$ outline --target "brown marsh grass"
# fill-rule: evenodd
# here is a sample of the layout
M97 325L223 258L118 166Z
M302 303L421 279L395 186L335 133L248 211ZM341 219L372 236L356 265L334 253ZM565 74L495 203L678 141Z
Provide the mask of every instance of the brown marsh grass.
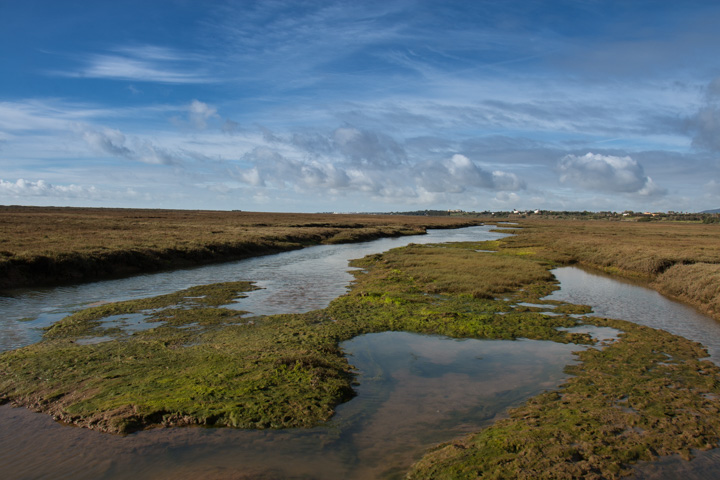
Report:
M425 217L417 216L305 214L243 212L36 207L0 207L0 288L62 283L125 275L205 263L231 260L323 243L346 243L382 237L424 233L426 228L451 228L480 224L477 219L465 217Z

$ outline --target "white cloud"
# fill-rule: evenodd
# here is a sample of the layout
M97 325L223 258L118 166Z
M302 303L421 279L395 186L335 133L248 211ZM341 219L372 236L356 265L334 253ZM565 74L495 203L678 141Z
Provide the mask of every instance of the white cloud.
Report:
M99 153L149 164L162 165L173 165L183 163L178 155L174 155L165 149L155 145L149 139L127 138L120 130L106 128L98 130L88 126L80 126L80 132L83 139L92 149Z
M126 141L125 135L118 130L112 129L104 129L100 131L89 129L85 129L82 133L83 138L87 144L100 153L104 153L115 156L130 158L133 156L133 152L125 145Z
M495 196L494 200L506 208L508 205L517 203L521 199L516 193L510 192L500 192Z
M715 180L710 180L710 181L703 185L704 190L708 193L712 195L720 195L720 183Z
M663 188L659 186L648 176L645 186L637 192L640 196L652 197L665 195L667 193L667 189Z
M695 147L716 152L720 151L720 105L708 104L699 110L689 121L690 128L693 134L693 139L692 143Z
M523 181L515 174L501 171L493 171L492 175L493 181L493 189L497 190L512 191L522 190L526 188L525 182Z
M686 127L692 137L692 145L697 148L713 152L720 152L720 76L710 82L704 89L704 95L702 102L697 111L686 119Z
M568 155L562 158L557 165L560 173L560 181L575 187L607 192L628 193L634 193L646 196L666 194L665 190L657 186L650 177L645 175L643 166L629 156L622 157L588 153L582 156Z
M439 162L429 161L416 167L418 182L423 188L431 192L461 193L471 189L506 190L519 190L525 187L524 183L520 181L516 175L500 171L490 172L479 167L466 156L459 154L455 154L450 158Z
M332 144L336 150L352 163L358 165L364 165L376 167L390 167L400 165L407 162L407 155L403 147L388 135L366 130L362 130L352 127L343 127L335 130L332 136Z
M201 56L190 53L157 46L148 45L133 47L121 47L114 50L113 54L97 54L89 55L85 60L86 65L78 71L72 72L52 72L62 76L81 78L97 78L117 80L126 80L138 82L153 82L173 84L197 84L214 82L215 80L201 70L200 66L207 60Z
M267 147L258 147L244 156L243 161L253 166L249 168L236 168L236 174L239 180L247 184L255 186L272 186L281 188L320 189L330 188L339 189L347 187L350 183L350 178L347 172L342 168L332 164L315 160L305 160L286 157L275 149Z
M96 113L91 109L78 105L65 104L56 102L47 102L36 100L30 100L21 102L0 102L0 129L15 132L22 132L36 130L61 130L68 129L69 125L74 121L92 116Z
M43 180L39 180L35 182L20 178L14 182L4 180L0 178L0 196L23 197L33 196L38 197L62 197L66 198L87 197L95 197L98 193L97 189L93 186L85 187L72 184L70 185L53 185Z
M182 160L175 155L160 147L156 146L149 140L145 140L141 142L139 149L133 153L133 158L144 163L159 165L177 165L182 163Z
M207 126L208 120L212 118L220 118L217 114L217 108L197 100L193 100L189 107L189 117L191 122L197 129L204 130Z

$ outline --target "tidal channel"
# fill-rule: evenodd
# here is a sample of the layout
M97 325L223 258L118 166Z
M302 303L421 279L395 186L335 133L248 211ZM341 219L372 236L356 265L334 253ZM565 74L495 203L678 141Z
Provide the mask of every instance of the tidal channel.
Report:
M578 346L527 340L510 341L462 340L395 332L359 336L341 345L358 373L357 397L339 407L330 423L314 429L255 431L224 428L179 428L147 430L126 436L115 436L60 424L48 416L5 405L0 408L0 470L5 478L23 479L48 478L98 479L273 478L353 479L398 478L431 446L490 425L510 408L545 390L554 389L567 378L562 369L575 361ZM352 278L346 262L351 259L414 243L491 240L502 237L487 227L432 231L428 235L381 240L360 244L323 246L232 263L55 289L15 291L0 300L0 350L17 348L39 340L42 328L89 304L159 295L196 285L235 280L253 280L263 289L252 292L235 307L257 315L308 311L325 307L332 299L344 293ZM667 320L669 309L679 308L685 337L709 343L716 362L720 335L712 320L645 288L602 277L602 282L579 269L559 269L554 272L562 285L550 298L593 306L596 315L611 316L670 330L677 319ZM681 471L686 478L702 478L702 469L687 469L688 462L675 462L670 457L658 471L658 463L637 469L637 478L675 478L670 472ZM618 300L630 288L635 289L631 299ZM604 293L593 294L598 284L609 286ZM628 302L645 306L633 311ZM605 310L609 303L617 303L616 310ZM717 464L710 455L708 469Z

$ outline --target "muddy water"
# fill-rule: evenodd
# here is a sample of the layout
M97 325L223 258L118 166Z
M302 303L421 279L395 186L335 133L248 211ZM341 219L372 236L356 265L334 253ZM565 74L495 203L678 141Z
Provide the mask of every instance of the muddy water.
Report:
M361 336L344 343L343 347L359 374L356 398L340 407L328 425L310 430L259 431L194 428L157 429L120 437L57 424L48 416L6 406L0 407L0 469L6 478L136 479L257 478L370 479L399 477L431 446L479 429L491 423L507 409L544 390L556 388L564 379L563 366L574 361L573 352L579 346L527 340L507 341L456 340L442 337L393 332Z

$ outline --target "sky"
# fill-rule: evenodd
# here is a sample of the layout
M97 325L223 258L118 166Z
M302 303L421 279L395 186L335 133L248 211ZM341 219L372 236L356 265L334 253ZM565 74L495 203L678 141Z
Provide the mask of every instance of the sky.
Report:
M0 204L305 212L383 212L434 209L490 210L699 211L720 207L720 1L487 0L268 1L121 0L0 0Z

